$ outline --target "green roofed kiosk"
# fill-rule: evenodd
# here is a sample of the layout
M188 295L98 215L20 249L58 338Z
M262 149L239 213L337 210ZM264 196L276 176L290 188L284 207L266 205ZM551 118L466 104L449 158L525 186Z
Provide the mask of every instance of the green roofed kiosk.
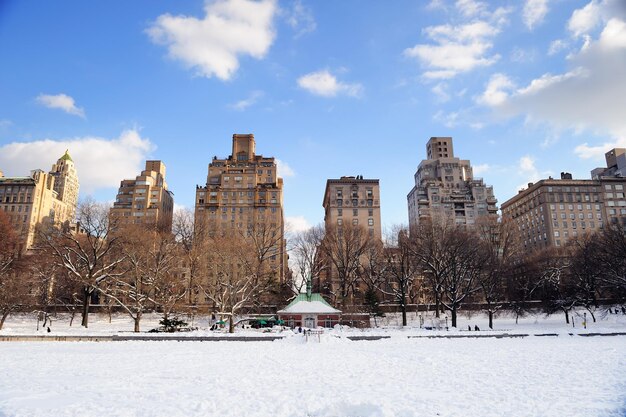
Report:
M307 278L307 292L299 294L291 303L281 310L277 312L279 319L284 321L289 327L302 327L306 328L327 327L332 327L340 322L341 311L334 308L323 298L321 294L311 292L311 278Z

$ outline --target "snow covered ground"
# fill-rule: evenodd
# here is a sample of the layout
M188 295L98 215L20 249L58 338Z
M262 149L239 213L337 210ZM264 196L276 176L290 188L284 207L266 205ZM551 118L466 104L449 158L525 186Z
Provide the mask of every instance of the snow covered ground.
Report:
M0 416L278 416L459 416L468 417L507 416L626 416L626 336L583 337L575 334L585 330L565 325L562 316L525 318L516 328L512 318L501 318L495 322L500 332L539 334L546 332L559 333L558 337L431 339L405 337L409 335L449 334L470 334L462 331L427 331L415 327L403 330L396 329L393 317L385 328L365 331L345 329L335 330L306 342L303 336L286 330L284 339L271 342L0 342ZM53 334L129 333L133 324L122 316L116 316L113 323L95 316L90 329L68 328L64 319L53 322ZM32 317L21 316L9 320L0 335L37 334ZM608 315L586 331L612 332L626 330L626 316ZM350 341L343 336L353 334L385 334L392 338L378 341ZM475 325L486 328L483 316L463 317L460 326ZM159 321L154 315L142 327L149 329L150 320ZM238 334L259 334L246 329ZM490 334L487 330L471 334ZM192 333L209 334L206 330Z

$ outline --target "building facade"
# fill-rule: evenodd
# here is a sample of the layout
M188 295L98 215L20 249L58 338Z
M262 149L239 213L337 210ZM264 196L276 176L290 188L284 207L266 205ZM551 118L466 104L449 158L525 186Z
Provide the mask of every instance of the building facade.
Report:
M284 281L287 262L286 245L284 237L283 190L283 179L278 177L276 158L256 154L254 134L234 134L232 138L232 153L228 158L222 159L214 157L208 167L206 185L196 187L195 217L196 230L199 230L198 225L203 224L207 233L236 234L249 237L254 233L270 233L276 238L269 252L269 267L277 272L280 282ZM196 238L203 238L197 234Z
M598 231L610 224L618 224L626 228L626 200L625 196L626 180L618 172L617 166L608 155L620 154L618 149L607 153L607 168L598 168L592 171L593 179L573 180L571 174L561 173L561 179L550 178L534 183L529 183L527 188L502 204L502 216L515 222L524 247L530 250L565 245L568 240L582 234Z
M412 228L418 224L421 218L438 215L454 220L455 224L473 225L479 217L487 216L496 218L498 209L492 187L485 185L481 178L474 178L472 167L469 160L462 160L454 156L452 137L431 137L426 146L427 158L420 163L414 176L415 185L407 196L409 224Z
M326 230L333 226L339 227L348 223L354 226L362 226L368 233L368 237L380 240L382 239L381 224L379 179L366 179L360 176L344 176L338 179L327 179L323 202L323 206L325 214L324 219Z
M79 189L79 183L76 169L68 151L56 161L49 173L39 169L32 171L29 177L5 177L0 171L0 209L5 211L19 238L18 252L24 252L31 248L35 241L36 233L36 226L44 221L56 224L69 223L74 222Z
M164 231L170 232L172 228L173 210L173 194L169 190L165 179L166 167L162 161L156 160L146 161L145 169L134 179L126 179L121 181L116 200L111 211L111 216L126 224L138 224L155 226Z

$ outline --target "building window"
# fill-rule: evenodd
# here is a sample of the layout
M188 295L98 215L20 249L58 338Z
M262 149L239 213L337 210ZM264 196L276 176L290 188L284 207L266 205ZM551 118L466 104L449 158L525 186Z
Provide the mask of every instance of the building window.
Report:
M353 218L352 223L354 226L358 225L358 219L354 219Z
M354 207L358 206L358 201L357 199L353 199L352 202L353 207Z
M369 226L373 226L374 224L374 220L370 218L369 220L368 218L368 224Z
M358 216L358 209L353 209L353 216Z
M343 216L342 215L342 211L343 211L340 207L337 211L339 217Z
M337 223L338 225L342 225L343 221L342 223L342 219L337 219Z

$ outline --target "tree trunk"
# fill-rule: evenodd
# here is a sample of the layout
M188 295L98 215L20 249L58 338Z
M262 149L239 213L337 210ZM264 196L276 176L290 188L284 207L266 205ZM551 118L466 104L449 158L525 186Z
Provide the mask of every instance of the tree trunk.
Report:
M440 318L440 303L439 294L436 290L435 293L435 308L436 318Z
M563 310L565 314L566 323L569 324L570 324L569 316L568 311L567 309L563 309Z
M493 329L493 311L490 310L488 313L489 317L489 328L492 329Z
M86 287L84 287L83 292L83 297L82 316L82 320L81 325L86 328L88 328L88 317L91 298L91 296L92 292L90 288Z
M7 311L3 311L2 316L0 319L0 330L2 330L4 323L6 319L10 313L10 310L5 310Z
M457 306L455 305L453 305L451 310L452 316L451 326L456 328L457 326Z
M234 318L232 313L229 318L229 333L234 333L234 325L233 320Z
M401 304L402 320L402 324L403 326L407 326L407 317L406 306L405 304Z
M140 327L141 313L137 313L136 317L134 317L134 331L135 333L139 333L140 331Z

